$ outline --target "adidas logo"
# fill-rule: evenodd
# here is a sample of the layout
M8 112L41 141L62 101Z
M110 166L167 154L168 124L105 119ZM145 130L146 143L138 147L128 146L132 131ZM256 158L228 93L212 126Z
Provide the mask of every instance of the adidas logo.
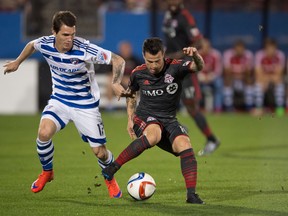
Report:
M150 84L149 80L146 80L142 83L145 85L150 85Z

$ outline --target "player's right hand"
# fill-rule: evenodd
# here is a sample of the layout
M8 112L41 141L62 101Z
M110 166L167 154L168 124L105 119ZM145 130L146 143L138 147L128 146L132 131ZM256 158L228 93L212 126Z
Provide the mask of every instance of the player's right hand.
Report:
M3 65L3 67L5 67L4 71L4 75L7 73L15 72L18 68L19 67L19 63L15 60L11 61L7 61L6 64Z
M187 47L183 48L183 53L188 56L193 56L194 54L198 54L198 52L196 48L194 47Z

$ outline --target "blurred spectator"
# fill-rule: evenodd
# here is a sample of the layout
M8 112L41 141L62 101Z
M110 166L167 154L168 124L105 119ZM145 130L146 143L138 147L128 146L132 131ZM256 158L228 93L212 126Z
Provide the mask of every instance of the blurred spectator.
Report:
M255 56L255 103L256 107L253 112L254 115L263 115L263 109L265 96L266 94L266 99L270 93L273 95L273 103L276 107L276 114L281 117L284 113L284 101L285 96L284 79L283 75L284 71L285 63L285 57L284 53L277 48L277 44L275 40L267 38L265 42L263 49L258 51ZM271 101L268 100L271 106Z
M21 9L23 9L24 6L25 8L25 4L30 0L1 0L0 3L0 11L13 11Z
M28 0L24 10L26 19L25 22L26 33L28 36L32 36L35 37L39 35L41 35L45 21L44 14L43 16L43 11L44 7L47 2L42 0ZM49 33L51 33L51 30L49 30Z
M130 76L130 74L134 68L142 63L133 53L133 48L130 42L128 41L120 41L118 45L118 54L126 61L124 75L122 80L122 84L126 89L128 86ZM113 91L111 87L112 81L112 72L109 76L108 82L109 82L107 86L108 87L107 92L107 97L109 102L106 108L108 112L109 111L112 111L114 108L113 103L114 95Z
M224 83L223 93L224 99L224 106L226 111L233 111L235 107L238 108L245 108L248 112L253 106L253 78L252 74L253 70L253 54L250 50L246 49L244 42L239 40L234 44L233 48L226 50L223 55L224 69L224 75L223 73Z
M126 6L127 10L132 12L135 13L142 13L147 12L150 7L151 1L149 0L126 0Z
M222 90L223 86L222 73L223 68L222 63L222 56L220 52L212 47L210 41L207 39L202 39L202 47L199 53L202 57L205 63L204 69L198 73L198 78L200 82L201 89L204 95L204 102L206 110L209 111L221 112L222 108Z
M98 0L97 3L98 1L97 5L98 3L98 7L102 12L109 11L120 11L125 10L125 1L123 0Z
M286 112L288 115L288 53L287 55L287 59L286 68L286 72L284 73L285 79L284 77L285 82L284 80L285 84L285 95L286 101L285 99L286 108Z

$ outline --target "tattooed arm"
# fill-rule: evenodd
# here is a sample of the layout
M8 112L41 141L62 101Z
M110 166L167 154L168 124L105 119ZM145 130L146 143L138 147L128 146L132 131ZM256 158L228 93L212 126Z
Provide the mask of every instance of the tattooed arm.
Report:
M204 65L204 61L200 54L198 52L196 48L192 47L185 47L187 48L183 48L183 51L186 56L191 56L193 60L191 64L190 63L190 67L191 71L196 72L201 71L203 69Z
M133 121L133 117L135 112L137 101L136 93L134 91L131 95L131 97L127 97L126 101L127 107L128 120L127 129L128 133L132 140L136 138L136 136L133 129L133 125L134 125Z
M125 60L120 56L116 54L112 53L111 64L112 62L112 75L113 73L112 82L112 88L116 96L117 96L119 100L121 96L125 96L125 90L121 84L122 79L124 72L125 64Z

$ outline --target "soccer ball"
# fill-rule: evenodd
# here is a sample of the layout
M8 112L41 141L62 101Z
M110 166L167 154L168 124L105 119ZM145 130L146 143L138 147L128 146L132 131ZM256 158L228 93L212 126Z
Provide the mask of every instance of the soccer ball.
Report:
M141 172L133 175L132 175L128 181L127 186L127 190L130 196L136 200L140 201L141 200L145 200L151 198L154 193L156 189L156 184L153 178L149 174L142 172Z

